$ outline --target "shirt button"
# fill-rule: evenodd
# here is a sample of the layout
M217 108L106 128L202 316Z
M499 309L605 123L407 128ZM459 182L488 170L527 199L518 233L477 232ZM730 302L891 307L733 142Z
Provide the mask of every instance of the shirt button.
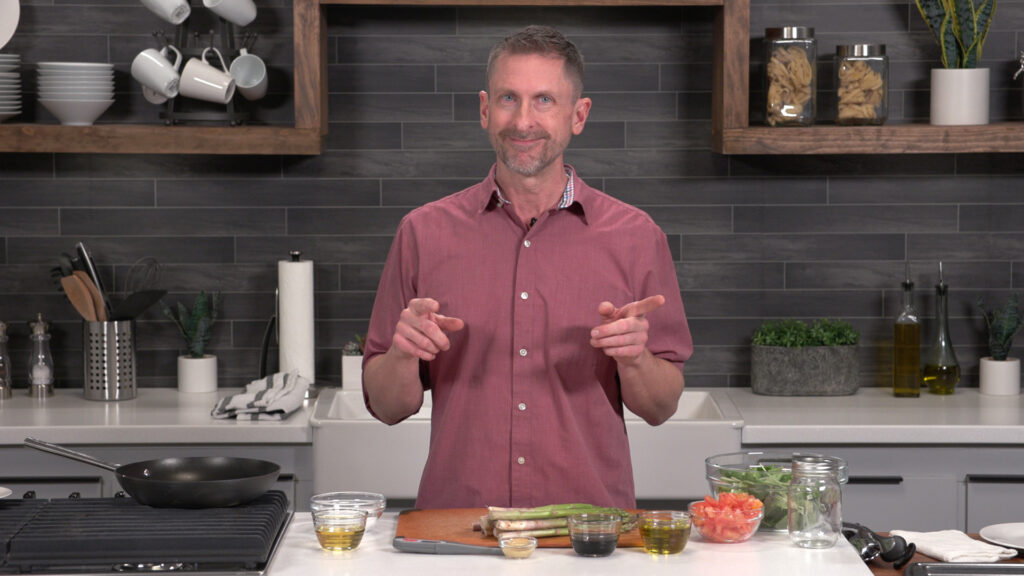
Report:
M525 464L525 460L526 461L524 457L520 456L517 460L518 464L522 465Z
M531 244L530 240L524 240L524 246L528 248L532 245Z
M522 300L527 300L529 296L528 293L528 292L525 291L521 293L520 296Z
M525 411L527 407L526 404L521 402L521 403L518 404L518 409L521 411Z
M524 348L523 348L519 350L519 353L522 358L523 357L527 356L527 350Z

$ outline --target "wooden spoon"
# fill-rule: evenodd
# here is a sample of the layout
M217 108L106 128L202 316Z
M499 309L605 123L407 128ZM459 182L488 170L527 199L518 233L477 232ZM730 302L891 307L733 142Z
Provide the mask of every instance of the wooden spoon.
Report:
M97 320L95 307L92 298L87 289L78 277L73 275L61 277L61 284L65 293L74 307L85 320L90 321L95 321Z
M108 320L105 304L103 298L98 289L91 279L87 272L79 270L75 270L73 274L77 278L87 291L92 303L95 313L95 320L104 321Z

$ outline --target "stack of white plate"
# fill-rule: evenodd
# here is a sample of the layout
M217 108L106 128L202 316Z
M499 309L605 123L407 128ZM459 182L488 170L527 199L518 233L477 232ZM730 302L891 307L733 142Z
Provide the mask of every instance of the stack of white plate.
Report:
M114 102L114 72L112 64L79 62L39 62L38 67L38 84L39 102L65 125L90 125Z
M21 91L20 56L13 54L0 54L0 121L16 116L21 113Z

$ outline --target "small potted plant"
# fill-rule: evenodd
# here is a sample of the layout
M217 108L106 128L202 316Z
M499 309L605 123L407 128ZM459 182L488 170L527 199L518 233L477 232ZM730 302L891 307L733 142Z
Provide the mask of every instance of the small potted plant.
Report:
M354 340L347 342L342 351L342 387L355 388L361 387L362 383L361 377L363 356L365 348L365 337L359 334L354 334Z
M991 395L1016 395L1020 393L1020 359L1009 357L1013 339L1024 325L1017 294L1013 294L1002 310L986 308L983 299L979 299L978 306L981 310L986 323L988 337L989 355L980 359L980 393Z
M174 307L169 306L161 300L161 304L164 314L173 321L186 343L187 353L178 357L177 361L178 373L178 387L180 392L214 392L217 388L217 357L206 353L206 347L210 339L212 328L219 314L221 297L219 293L209 295L202 290L195 299L191 311L181 301Z
M922 17L934 35L941 51L942 68L936 68L931 70L931 125L981 125L989 123L989 100L990 92L989 69L977 67L995 10L996 0L915 0Z
M838 320L820 319L809 325L797 320L767 321L755 331L752 341L751 372L751 390L757 394L788 396L831 395L852 395L859 389L859 370L856 356L858 335L849 323Z

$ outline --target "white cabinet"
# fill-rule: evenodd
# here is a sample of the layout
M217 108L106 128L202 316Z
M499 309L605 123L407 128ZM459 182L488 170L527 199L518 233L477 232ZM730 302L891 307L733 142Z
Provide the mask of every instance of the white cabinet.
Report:
M902 529L927 531L945 529L956 529L974 532L985 526L997 523L1024 521L1024 499L1019 498L1024 488L1024 447L980 445L945 446L920 445L916 446L886 445L860 446L807 444L778 446L744 445L744 449L818 452L847 459L850 480L843 490L843 518L879 531Z
M966 531L977 532L985 526L1001 523L1024 522L1024 501L1021 497L1024 492L1024 475L1003 475L973 474L967 476L965 480L966 502Z

